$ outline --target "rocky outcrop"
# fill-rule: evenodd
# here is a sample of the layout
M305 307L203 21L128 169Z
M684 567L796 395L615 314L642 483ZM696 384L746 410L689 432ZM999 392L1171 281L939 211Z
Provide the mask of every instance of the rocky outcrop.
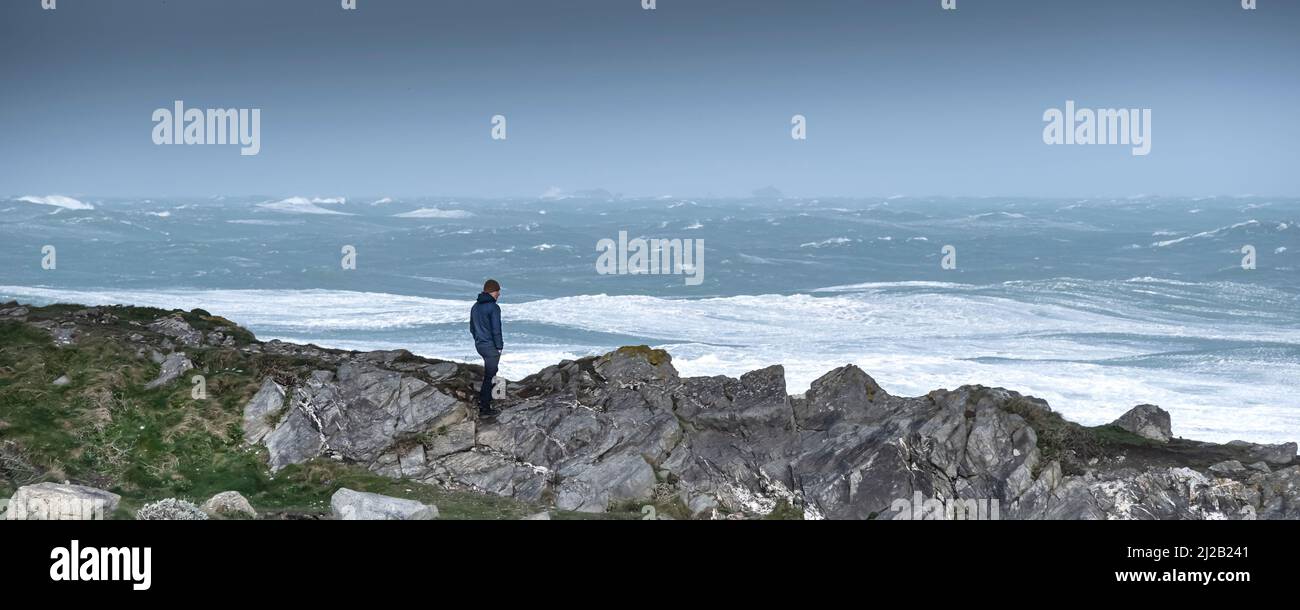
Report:
M5 517L11 520L102 520L110 516L117 508L120 498L117 494L94 488L80 485L51 483L47 482L20 487L9 501Z
M1090 430L1064 420L1041 400L1003 389L969 385L913 398L891 396L864 371L851 365L826 373L801 398L787 395L782 366L772 366L739 377L680 378L665 351L629 346L599 357L566 361L512 384L501 415L478 422L471 404L481 367L426 360L404 352L332 353L324 367L283 387L268 379L245 410L245 439L265 446L273 470L321 456L357 463L379 474L457 489L471 489L569 510L594 512L650 504L675 506L680 514L701 518L760 516L780 511L810 518L859 519L915 518L925 514L1010 519L1222 519L1295 518L1300 510L1294 445L1287 446L1219 445L1173 438L1166 412L1149 405L1137 406L1112 426ZM1230 460L1277 464L1275 471L1221 465Z
M331 497L331 508L334 518L342 520L429 520L439 517L438 509L434 506L421 503L417 501L392 497L371 493L360 492L349 489L341 488Z
M0 303L0 318L16 319L20 320L25 319L29 312L28 308L19 304L15 301L9 301L4 303Z
M148 328L153 331L172 338L184 345L190 347L195 347L201 345L203 341L203 336L201 332L195 329L182 317L178 315L174 315L161 318L150 324Z
M262 438L270 453L270 464L273 471L321 455L330 455L371 464L398 463L399 456L390 450L403 439L452 426L467 419L468 410L458 397L436 386L434 381L443 369L433 366L417 370L396 370L388 367L397 355L371 352L346 361L335 371L317 369L291 391L288 413ZM275 413L275 390L264 386L245 413L246 432L251 431L255 439L261 432L259 425L268 425L266 414ZM453 436L441 440L449 453L457 447ZM408 460L424 459L414 454L406 454Z

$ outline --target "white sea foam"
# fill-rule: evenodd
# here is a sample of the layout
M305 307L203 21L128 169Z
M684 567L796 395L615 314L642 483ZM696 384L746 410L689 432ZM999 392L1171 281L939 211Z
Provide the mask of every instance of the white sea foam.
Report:
M853 240L846 237L836 237L814 242L801 243L800 248L820 248L841 245L852 242Z
M445 219L460 219L472 217L473 213L463 210L458 210L452 209L446 210L435 207L431 208L423 208L393 215L396 217L403 218L419 218L426 219L430 218Z
M1165 247L1193 239L1211 237L1223 232L1247 226L1258 225L1258 220L1251 220L1190 235L1170 240L1160 241L1153 243L1151 247Z
M1069 417L1086 424L1106 423L1139 402L1158 404L1172 412L1176 434L1208 440L1300 441L1294 380L1300 377L1300 364L1284 361L1262 366L1239 355L1176 361L1177 345L1194 340L1300 346L1300 326L1292 320L1279 325L1201 317L1183 312L1152 312L1139 301L1120 298L1126 290L1172 299L1189 298L1200 308L1205 299L1220 298L1216 312L1287 297L1256 286L1221 283L1212 286L1151 278L1096 283L1066 278L1049 282L1011 282L992 287L934 282L871 283L826 288L826 295L751 295L698 299L595 295L501 303L507 327L507 349L502 371L514 380L562 359L603 352L617 344L646 343L668 349L683 375L736 375L771 364L784 364L790 393L803 392L813 380L835 367L852 362L867 371L891 393L910 396L969 383L1002 386L1044 398ZM461 336L470 301L378 293L324 290L77 290L0 286L0 296L35 302L126 303L167 308L203 308L248 326L260 336L353 349L405 348L430 357L474 361L476 357ZM575 336L601 336L607 344L567 343L511 344L509 329L515 323ZM413 341L393 339L409 333Z
M230 224L237 224L259 226L290 226L303 224L303 221L280 221L260 219L235 219L225 221Z
M17 200L23 202L56 207L61 209L76 210L91 210L95 207L91 204L82 202L74 198L60 195L50 195L46 196L26 196L18 198Z
M328 215L352 215L345 212L319 207L323 205L333 205L345 203L345 198L320 198L291 197L277 201L261 203L257 207L277 212L286 213Z

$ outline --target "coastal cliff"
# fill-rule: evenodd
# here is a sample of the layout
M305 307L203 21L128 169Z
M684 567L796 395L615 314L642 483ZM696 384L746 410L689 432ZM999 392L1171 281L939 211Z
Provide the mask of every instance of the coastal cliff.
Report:
M1295 444L1207 443L1175 437L1168 414L1153 405L1137 405L1113 424L1089 428L1067 421L1041 400L1001 388L966 386L915 397L892 396L864 371L850 364L827 372L801 397L787 394L782 366L774 365L739 377L680 377L666 351L637 346L554 365L507 385L500 416L480 422L473 407L481 366L421 358L405 351L353 352L255 339L245 328L201 310L185 312L132 307L31 306L0 304L0 498L35 482L64 480L121 493L127 503L238 490L268 516L309 517L324 514L326 498L343 485L438 503L443 518L516 518L543 510L562 516L853 519L940 518L1059 519L1300 519L1300 473Z

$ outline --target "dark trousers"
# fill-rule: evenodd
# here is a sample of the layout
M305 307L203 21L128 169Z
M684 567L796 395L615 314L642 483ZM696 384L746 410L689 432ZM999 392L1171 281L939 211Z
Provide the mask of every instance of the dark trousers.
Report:
M476 344L476 350L484 360L484 378L479 394L479 403L480 409L489 409L491 404L493 380L496 375L500 358L500 352L491 344Z

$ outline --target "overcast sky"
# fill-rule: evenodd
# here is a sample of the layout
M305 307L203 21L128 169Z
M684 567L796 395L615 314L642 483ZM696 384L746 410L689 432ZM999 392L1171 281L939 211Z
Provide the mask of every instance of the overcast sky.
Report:
M56 10L42 10L40 0L6 0L0 6L0 195L80 195L535 196L549 189L602 188L631 195L730 196L771 185L793 195L1016 195L1039 196L1300 194L1300 126L1294 105L1300 98L1300 1L1260 0L1256 11L1243 11L1238 0L958 0L957 11L943 11L938 0L657 0L657 10L642 10L640 0L358 0L358 10L343 11L338 0L57 0ZM152 113L178 99L195 108L261 108L261 153L242 157L234 146L159 146L152 143ZM1042 142L1043 112L1070 100L1089 108L1150 108L1152 153L1133 157L1128 146L1048 146ZM796 113L808 117L808 140L792 140L790 120ZM506 116L508 140L491 140L491 116Z

